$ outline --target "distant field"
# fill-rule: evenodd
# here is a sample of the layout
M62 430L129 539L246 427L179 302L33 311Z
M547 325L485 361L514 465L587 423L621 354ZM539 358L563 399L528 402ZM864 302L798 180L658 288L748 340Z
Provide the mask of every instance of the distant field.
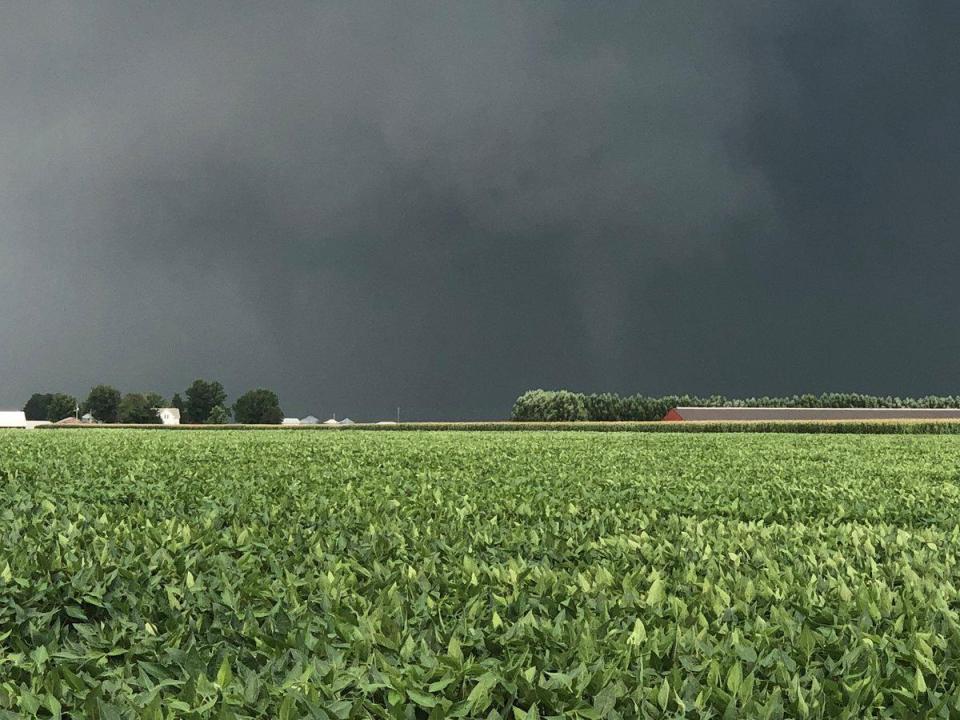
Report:
M953 717L960 711L960 437L919 435L720 434L555 432L330 432L89 430L80 432L0 431L0 717L203 718L688 717Z

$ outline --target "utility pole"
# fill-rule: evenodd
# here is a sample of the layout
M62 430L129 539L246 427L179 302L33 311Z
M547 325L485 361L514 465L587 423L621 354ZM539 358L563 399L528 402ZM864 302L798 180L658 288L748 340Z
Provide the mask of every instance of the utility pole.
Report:
M397 410L397 423L400 423L400 408L398 405Z

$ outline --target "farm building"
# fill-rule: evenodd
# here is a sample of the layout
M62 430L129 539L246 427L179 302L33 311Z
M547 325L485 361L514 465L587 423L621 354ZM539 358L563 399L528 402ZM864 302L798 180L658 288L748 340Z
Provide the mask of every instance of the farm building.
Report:
M25 428L23 429L29 428L24 411L0 411L0 428Z
M904 408L777 408L773 407L759 408L737 407L678 407L670 409L664 417L664 421L801 421L848 420L960 419L960 409Z
M281 425L300 425L301 423L300 418L286 418L286 417L282 419Z
M181 417L179 408L157 408L156 411L159 418L163 425L179 425Z
M317 417L309 415L300 420L300 424L309 425L314 425L320 423Z

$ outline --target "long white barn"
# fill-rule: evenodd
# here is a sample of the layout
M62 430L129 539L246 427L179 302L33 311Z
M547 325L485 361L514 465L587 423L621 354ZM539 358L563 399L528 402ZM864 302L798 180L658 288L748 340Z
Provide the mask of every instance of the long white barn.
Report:
M736 407L675 407L664 416L663 421L765 421L769 420L802 421L835 420L894 420L917 419L943 419L960 420L960 408L787 408L765 407L758 408Z
M29 427L28 422L23 411L0 411L0 428L23 428L25 429Z

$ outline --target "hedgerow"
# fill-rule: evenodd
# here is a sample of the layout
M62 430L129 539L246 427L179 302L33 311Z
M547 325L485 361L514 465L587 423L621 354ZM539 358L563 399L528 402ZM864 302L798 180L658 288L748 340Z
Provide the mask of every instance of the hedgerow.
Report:
M162 432L157 431L0 432L0 717L177 718L382 718L951 717L960 711L960 540L959 439L953 437L544 433Z
M960 408L960 396L929 396L918 398L905 398L889 396L874 396L857 393L832 393L795 395L786 397L770 397L730 398L720 395L706 397L691 395L674 395L655 397L642 395L620 396L613 393L591 394L576 393L566 390L531 390L521 395L514 404L511 418L517 421L653 421L660 420L671 408L685 406L718 407L843 408Z

